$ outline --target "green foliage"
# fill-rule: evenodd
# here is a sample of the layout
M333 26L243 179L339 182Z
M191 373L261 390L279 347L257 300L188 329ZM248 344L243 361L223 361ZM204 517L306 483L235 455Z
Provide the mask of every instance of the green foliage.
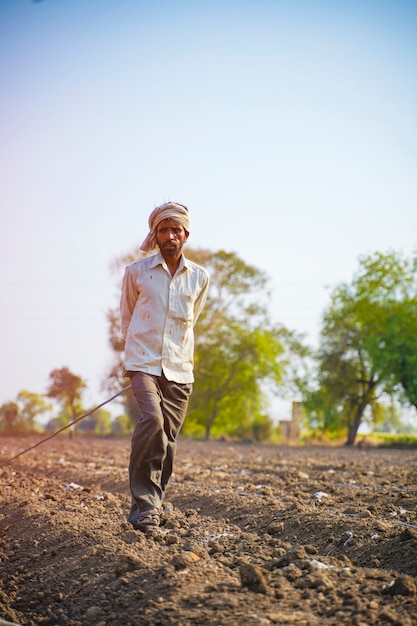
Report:
M122 414L117 416L113 422L112 429L112 433L120 435L128 435L132 434L134 428L134 424L132 422L131 418L126 414Z
M197 423L206 438L223 434L236 435L238 431L247 431L252 423L258 420L265 410L265 399L262 389L262 384L267 378L277 384L281 383L281 368L279 360L284 351L273 331L261 328L252 330L232 322L219 325L217 333L214 326L201 328L196 347L195 374L195 391L191 398L187 420L184 429L185 433L195 432Z
M304 410L308 417L308 424L309 428L315 431L329 434L340 434L340 429L344 427L340 418L341 411L338 405L339 401L337 394L338 389L334 390L323 385L319 388L305 394L303 405Z
M379 370L385 371L386 385L389 392L398 394L404 402L417 408L417 301L415 297L399 302L391 302L387 301L378 305L378 313L381 320L381 328L378 333L369 337L367 342L370 355Z
M405 433L406 434L378 433L371 433L373 434L360 436L360 439L366 444L381 447L404 448L402 447L417 448L417 435Z
M251 428L251 433L247 433L249 437L260 443L265 442L271 442L274 434L275 427L273 422L269 416L260 414L253 421Z
M47 403L43 395L26 391L20 391L17 397L17 401L19 408L19 417L21 422L25 425L26 429L30 432L34 430L35 418L51 410L52 406L50 403Z
M47 403L42 395L26 391L21 391L18 394L15 402L10 402L3 404L0 408L0 431L9 434L24 434L36 431L35 420L37 416L41 415L51 409L51 405Z
M380 376L384 380L386 391L399 396L401 400L417 408L417 254L410 259L406 259L401 255L392 254L388 255L377 254L372 258L364 260L364 268L374 279L370 285L363 275L359 277L358 284L361 290L361 304L364 309L368 300L368 313L365 317L365 345L370 358ZM367 287L369 291L368 299L365 294Z
M392 402L387 405L377 402L372 407L372 428L373 432L396 433L405 432L408 427L403 421L399 407Z
M55 431L60 429L68 425L74 419L72 411L70 407L63 407L59 413L54 417L49 420L46 426L46 430L51 431ZM70 433L74 432L74 427L72 426L66 433Z
M84 419L79 422L78 429L79 432L95 434L96 435L108 435L112 433L112 418L111 413L103 408L100 408L92 413L91 415Z
M217 326L225 320L232 319L237 323L248 324L253 327L265 320L267 313L267 305L270 295L267 289L268 278L265 273L253 266L247 264L234 253L229 253L222 250L214 253L206 250L195 250L188 248L186 253L188 258L204 266L209 272L211 277L210 290L206 306L201 317L208 319L212 326Z
M262 421L266 406L264 387L267 381L275 388L283 384L283 371L286 359L279 329L273 327L269 321L267 311L268 297L267 278L263 272L245 263L235 254L222 251L211 253L204 251L200 253L187 253L192 259L204 265L211 275L211 285L207 303L196 329L195 366L195 390L191 398L184 433L204 436L207 440L211 436L227 435L236 437L245 436L252 431L253 425Z
M331 304L324 314L320 346L317 352L317 387L304 395L304 405L313 423L330 432L345 427L348 432L347 444L353 444L359 427L364 419L368 407L373 407L382 394L396 394L416 407L417 397L417 258L405 259L399 254L391 252L387 254L377 253L360 259L360 268L350 284L340 284L332 293Z

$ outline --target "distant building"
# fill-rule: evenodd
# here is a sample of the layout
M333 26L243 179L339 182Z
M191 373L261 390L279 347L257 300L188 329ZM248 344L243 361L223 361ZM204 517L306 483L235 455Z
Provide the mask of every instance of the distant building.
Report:
M292 411L291 420L279 420L280 429L282 436L289 442L294 443L298 443L300 435L300 425L302 420L302 416L303 410L300 402L295 402L295 400L292 404Z

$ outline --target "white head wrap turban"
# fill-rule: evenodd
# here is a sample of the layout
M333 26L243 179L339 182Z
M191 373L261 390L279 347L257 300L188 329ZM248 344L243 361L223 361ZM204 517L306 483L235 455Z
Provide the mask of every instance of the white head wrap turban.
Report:
M157 245L156 238L156 230L158 225L162 220L169 219L173 219L180 223L185 230L189 231L189 220L188 211L185 206L172 202L167 203L155 208L150 215L148 221L150 231L141 246L140 249L144 251L149 251L154 249Z

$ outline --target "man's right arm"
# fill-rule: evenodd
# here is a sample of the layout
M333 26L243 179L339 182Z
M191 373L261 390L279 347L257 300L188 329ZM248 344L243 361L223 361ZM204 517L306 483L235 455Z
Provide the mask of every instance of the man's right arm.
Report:
M126 266L124 277L123 276L120 304L121 334L124 340L126 340L127 333L130 322L135 306L138 294L131 268Z

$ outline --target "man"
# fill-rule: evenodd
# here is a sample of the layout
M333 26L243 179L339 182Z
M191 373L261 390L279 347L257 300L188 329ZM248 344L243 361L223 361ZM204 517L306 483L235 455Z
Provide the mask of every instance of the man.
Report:
M125 370L131 381L133 393L138 404L140 415L132 437L129 467L129 477L132 502L128 520L135 529L145 531L160 524L160 512L167 484L172 473L178 435L185 418L193 381L194 336L193 329L207 297L210 277L205 269L185 258L182 249L189 236L189 218L187 208L181 204L169 202L154 209L149 218L149 232L141 247L143 251L159 250L154 254L127 266L122 284L121 305L121 327L125 345Z

